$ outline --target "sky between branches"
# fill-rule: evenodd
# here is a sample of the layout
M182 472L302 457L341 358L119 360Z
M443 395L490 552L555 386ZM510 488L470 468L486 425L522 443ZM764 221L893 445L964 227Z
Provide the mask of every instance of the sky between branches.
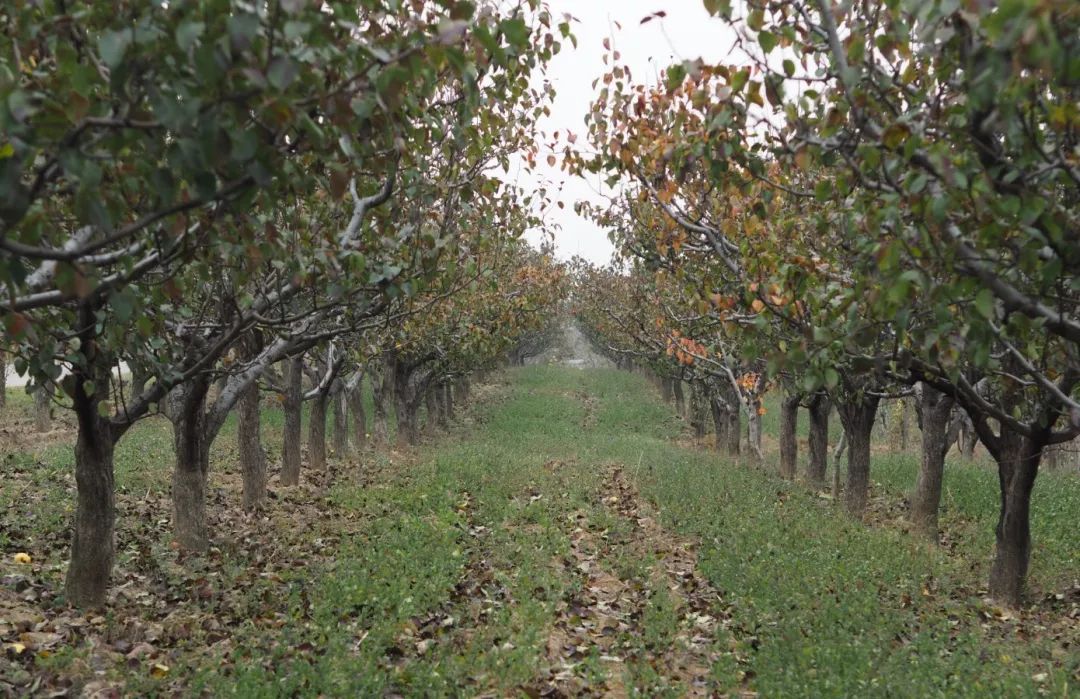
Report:
M595 95L592 83L611 68L603 63L605 37L610 39L612 48L622 53L619 63L630 68L634 81L655 85L666 67L674 62L702 57L707 61L716 61L727 55L733 43L734 34L719 22L711 21L700 0L548 0L554 20L560 21L565 12L576 18L570 25L579 42L576 50L568 42L553 61L548 74L558 93L549 117L540 123L549 141L556 130L563 139L568 131L578 135L577 148L585 147L587 142L584 120ZM536 174L521 174L521 185L536 188L548 183L550 192L561 187L561 193L554 198L564 201L565 208L551 207L547 219L556 227L555 240L558 257L565 260L578 255L600 265L608 261L613 250L605 231L575 214L573 204L580 200L603 201L603 193L610 193L596 176L587 182L560 171L561 155L555 167L549 167L545 159L551 151L541 147ZM642 19L662 10L667 15L642 24Z

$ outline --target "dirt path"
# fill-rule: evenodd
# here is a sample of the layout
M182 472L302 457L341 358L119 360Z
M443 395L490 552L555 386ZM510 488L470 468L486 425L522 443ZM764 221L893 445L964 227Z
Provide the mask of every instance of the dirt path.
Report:
M629 697L629 686L649 696L663 695L704 697L716 695L709 678L722 655L733 653L716 642L730 625L721 596L698 570L693 542L670 533L658 523L652 507L640 497L620 466L608 465L597 501L599 513L575 512L568 523L571 545L569 554L552 562L577 581L567 598L559 603L546 647L545 668L525 692L536 697L598 696Z

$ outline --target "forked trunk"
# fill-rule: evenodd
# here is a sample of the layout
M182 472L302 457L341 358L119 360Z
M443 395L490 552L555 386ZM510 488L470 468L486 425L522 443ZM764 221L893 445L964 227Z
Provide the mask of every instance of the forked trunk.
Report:
M807 477L809 481L818 487L824 487L828 463L829 416L831 405L827 396L821 392L813 396L808 404L809 421Z
M863 515L869 498L871 441L879 397L864 393L837 405L844 428L847 441L848 459L846 502L847 509L854 515Z
M267 480L265 452L261 444L260 413L260 393L258 383L254 381L244 389L238 402L238 429L237 434L239 458L243 483L243 507L248 510L256 509L265 501Z
M212 437L208 432L206 398L210 384L208 379L200 377L176 389L172 414L174 440L175 464L172 483L173 521L175 539L182 548L194 551L204 551L209 545L206 506L206 490L209 465L209 448Z
M911 504L911 522L915 531L925 538L936 541L938 536L938 517L941 495L945 456L950 446L948 436L951 415L954 403L953 399L925 384L920 384L917 389L917 412L922 434L921 460Z
M780 417L780 433L779 437L780 459L779 471L782 478L789 480L794 480L796 475L798 447L797 438L797 425L800 402L799 396L794 393L788 393L782 398Z
M303 378L303 355L291 358L287 366L285 394L283 403L284 419L282 441L282 466L280 476L281 485L294 486L299 484L301 465L302 418Z

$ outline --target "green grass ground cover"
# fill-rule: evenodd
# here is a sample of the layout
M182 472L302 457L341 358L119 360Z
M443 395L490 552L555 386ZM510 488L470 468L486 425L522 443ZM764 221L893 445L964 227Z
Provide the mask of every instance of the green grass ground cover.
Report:
M647 696L756 691L762 696L1072 696L1080 691L1077 619L1069 619L1070 600L1054 601L1076 585L1078 479L1073 473L1042 475L1034 501L1033 609L1015 615L982 600L996 513L996 475L982 467L949 463L942 525L949 533L947 547L925 545L906 534L896 515L917 468L914 454L874 458L876 515L859 524L803 484L784 483L768 472L674 443L683 426L641 377L613 371L533 367L509 371L502 384L479 391L481 399L456 429L414 452L369 454L360 462L341 461L333 474L309 474L306 490L281 489L258 519L219 514L239 508L231 425L215 447L213 506L222 535L215 554L183 561L169 546L167 499L171 435L163 421L145 422L122 442L116 458L122 517L117 582L148 591L149 603L125 602L104 617L76 627L58 599L70 502L70 450L61 443L8 456L0 490L2 573L19 573L10 561L15 550L33 553L37 612L63 636L46 656L8 653L0 677L21 670L50 687L98 682L135 694L193 694L255 696L536 696L552 688ZM607 504L617 466L672 540L691 541L712 608L693 607L665 571L672 549L642 546L641 520ZM707 685L695 684L672 668L708 657ZM596 613L605 603L604 580L632 605ZM695 648L684 648L690 627L704 616L719 621L705 625ZM267 445L279 440L280 416L266 411ZM153 646L147 654L128 657L139 641ZM608 613L624 622L604 626Z

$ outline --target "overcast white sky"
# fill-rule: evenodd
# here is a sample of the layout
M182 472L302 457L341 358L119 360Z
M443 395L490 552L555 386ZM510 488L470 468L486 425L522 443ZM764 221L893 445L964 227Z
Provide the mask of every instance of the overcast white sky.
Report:
M629 67L636 82L646 81L653 85L666 67L674 62L702 57L707 61L717 61L726 56L732 44L733 34L723 23L708 16L701 0L548 0L554 19L570 12L578 21L570 22L579 44L576 51L568 41L549 67L548 76L558 92L551 116L540 125L549 137L556 131L579 134L578 147L585 144L586 129L583 119L593 99L592 82L605 73L603 39L610 37L614 48L621 53L620 63ZM541 152L539 159L537 183L545 179L563 187L561 198L566 204L565 209L552 208L549 220L562 228L555 233L558 256L564 260L577 254L601 265L609 260L612 248L605 232L574 213L573 202L598 199L592 187L601 188L600 182L589 183L548 167L545 161L547 153ZM640 24L643 18L661 9L667 17Z

